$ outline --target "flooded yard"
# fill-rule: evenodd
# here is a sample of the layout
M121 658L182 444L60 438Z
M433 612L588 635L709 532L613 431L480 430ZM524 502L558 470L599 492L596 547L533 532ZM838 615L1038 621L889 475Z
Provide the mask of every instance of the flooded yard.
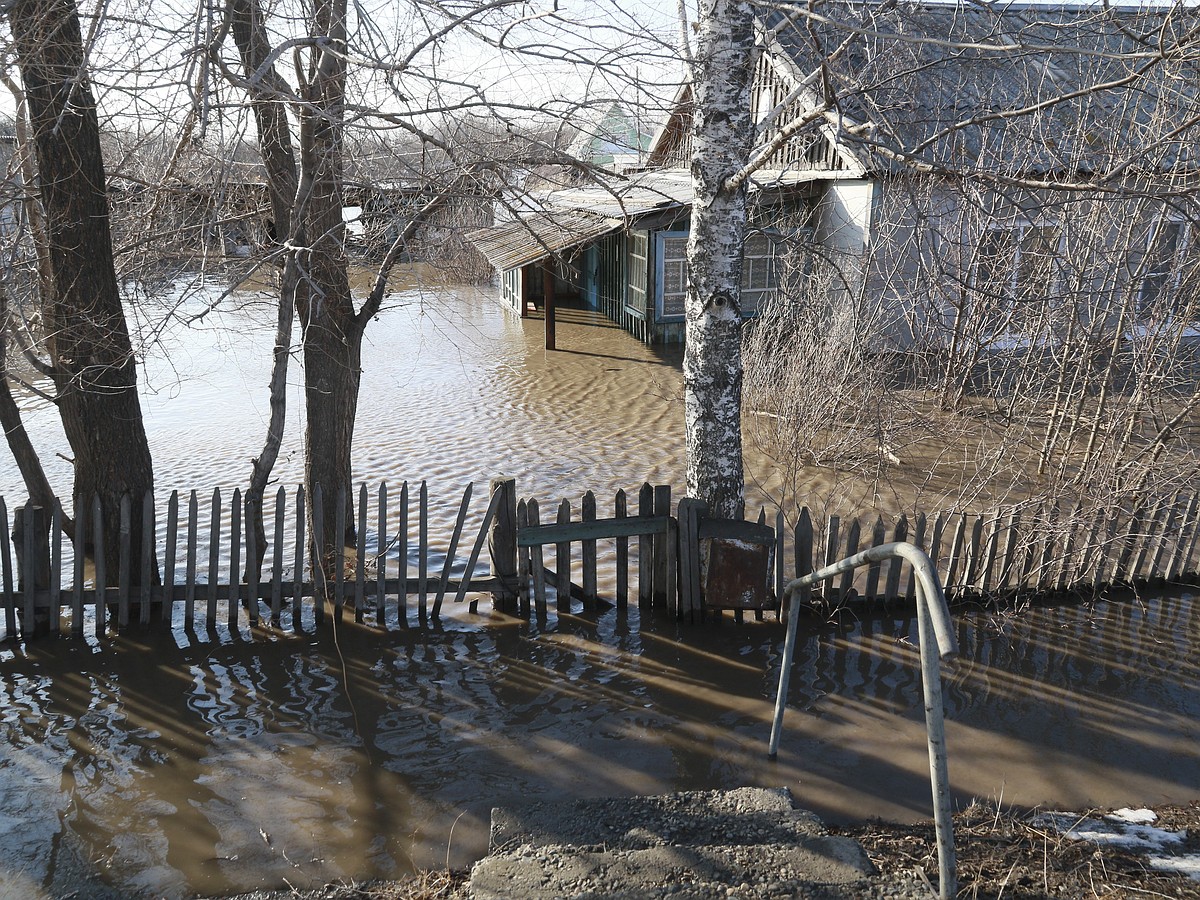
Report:
M490 807L524 800L756 785L789 787L800 803L833 820L922 819L931 815L915 620L877 615L803 621L779 761L765 759L783 630L775 622L689 627L639 612L553 613L541 624L494 615L484 602L477 617L459 608L430 630L372 630L347 622L298 635L265 627L194 634L179 626L109 638L0 644L0 896L61 896L79 889L171 898L403 873L415 866L465 865L485 852ZM511 319L483 292L403 284L367 335L355 478L367 482L429 479L443 496L500 474L516 475L520 492L559 498L590 487L603 497L646 481L683 485L678 352L657 353L617 330L558 319L558 353L541 350L541 322ZM1200 674L1196 604L1190 593L1010 613L962 608L955 615L962 655L946 672L949 762L955 800L1066 808L1187 801L1200 786ZM188 328L171 324L145 352L145 408L158 485L166 490L240 486L262 441L271 311L243 299ZM276 475L287 485L301 476L298 372L293 372L288 440ZM34 443L46 452L58 428L52 409L30 400L25 411ZM14 465L0 465L0 494L23 496ZM55 488L66 489L70 470L60 459L50 473ZM765 461L751 459L755 480L769 483ZM197 294L182 308L199 312L207 301Z

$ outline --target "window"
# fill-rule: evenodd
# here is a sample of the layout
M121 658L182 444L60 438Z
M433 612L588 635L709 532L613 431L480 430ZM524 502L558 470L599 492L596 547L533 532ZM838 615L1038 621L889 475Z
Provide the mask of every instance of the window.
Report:
M1053 224L1019 224L989 228L985 231L978 247L973 286L981 306L982 333L990 335L1024 330L1027 325L1036 320L1054 298L1056 277L1062 237L1060 228Z
M628 266L628 289L626 297L627 307L643 315L647 312L647 283L649 252L649 234L643 231L634 231L629 234L627 240Z
M658 319L682 319L685 314L685 304L687 285L687 232L673 231L659 233L656 238L659 271L658 286Z
M743 315L754 315L778 288L780 255L777 248L777 238L763 231L749 232L744 241L741 288L741 302Z
M1138 302L1139 312L1146 313L1164 298L1173 309L1180 278L1181 260L1190 242L1190 227L1186 221L1162 219L1155 225L1148 239L1144 268L1144 276Z

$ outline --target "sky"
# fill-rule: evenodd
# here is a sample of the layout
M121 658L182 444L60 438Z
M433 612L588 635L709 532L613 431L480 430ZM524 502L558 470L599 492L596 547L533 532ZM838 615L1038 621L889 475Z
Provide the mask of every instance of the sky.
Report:
M482 5L474 0L352 0L351 91L364 107L379 108L402 119L430 110L487 102L516 119L539 107L561 113L584 98L624 98L633 102L648 91L670 97L682 71L674 50L678 34L676 6L672 0L550 0L504 4L430 41L453 18ZM79 0L85 36L92 34L91 55L94 89L102 115L126 128L146 128L148 123L177 122L196 97L207 111L206 121L229 128L244 120L240 92L218 89L219 73L210 72L207 92L195 89L203 73L197 51L221 22L195 18L195 6L154 0L152 17L144 0ZM302 2L282 0L271 5L276 42L296 36ZM282 53L277 68L290 83L295 81L291 53ZM0 112L11 116L14 105L8 92L0 89ZM234 62L232 39L226 39L226 58Z

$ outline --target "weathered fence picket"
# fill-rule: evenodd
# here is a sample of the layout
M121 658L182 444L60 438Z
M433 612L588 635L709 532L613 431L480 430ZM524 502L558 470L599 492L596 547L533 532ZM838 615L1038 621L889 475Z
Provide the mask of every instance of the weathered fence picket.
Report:
M634 589L641 607L696 621L723 615L720 605L706 602L701 576L701 542L732 535L696 501L684 497L673 512L669 487L642 485L632 516L625 490L614 494L612 518L599 518L596 494L584 492L576 519L569 500L517 500L511 479L494 479L479 531L468 534L474 488L467 486L445 526L449 536L444 554L432 548L429 485L420 481L411 536L407 481L391 496L383 483L374 495L362 484L352 497L339 490L334 524L342 536L326 560L307 560L310 547L322 544L324 494L314 490L312 517L306 515L305 491L277 490L273 509L262 509L263 534L253 527L261 512L240 493L213 489L203 523L198 494L172 492L162 510L151 496L122 498L116 518L108 519L98 497L79 498L75 506L85 512L69 523L60 504L47 511L24 505L11 510L0 497L1 638L68 627L78 636L91 621L97 635L181 613L183 628L257 626L269 614L272 627L324 622L327 603L338 621L352 605L356 622L408 627L407 596L415 591L420 621L439 618L446 603L478 602L468 595L492 592L497 608L546 617L549 585L555 588L559 612L611 603L624 610ZM885 518L829 515L817 526L809 510L801 509L790 532L783 511L759 513L755 540L770 547L765 596L779 598L792 567L799 574L886 541L911 540L933 557L951 596L984 596L1023 591L1074 591L1196 578L1193 559L1200 536L1200 495L1180 494L1152 499L1139 509L995 508L982 515L963 512ZM866 600L891 604L914 597L915 577L901 562L887 561L827 585L824 602L846 601L859 590ZM115 521L119 530L109 554L89 554L104 543L106 522ZM475 575L486 541L494 574ZM553 523L542 524L541 508L553 509ZM553 545L555 569L547 566L546 545ZM571 581L578 560L581 586ZM730 605L739 622L745 611Z

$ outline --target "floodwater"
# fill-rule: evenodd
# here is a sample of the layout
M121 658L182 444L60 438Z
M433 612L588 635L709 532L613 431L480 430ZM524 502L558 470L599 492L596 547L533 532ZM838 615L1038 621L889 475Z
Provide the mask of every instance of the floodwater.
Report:
M803 622L779 761L765 760L783 630L773 622L686 627L638 612L560 613L531 624L487 612L476 617L458 608L433 629L376 631L346 623L314 633L220 629L201 637L182 630L133 631L117 638L0 643L0 896L120 895L176 897L406 873L412 866L465 865L485 852L490 807L527 800L755 785L789 787L801 803L832 819L931 816L915 621L898 618ZM559 354L540 350L540 321L516 322L484 295L407 285L368 333L356 477L369 481L427 478L453 492L502 472L517 475L522 492L549 497L682 480L677 358L659 356L617 330L559 322ZM955 615L963 654L946 672L949 760L956 804L978 797L1024 806L1078 807L1186 801L1200 795L1199 625L1193 596L1175 594L1013 614L968 609ZM147 421L160 486L206 488L243 482L267 412L261 389L269 363L270 311L247 305L210 314L198 330L172 326L146 352ZM31 401L27 412L35 442L50 447L54 415ZM278 475L287 483L299 477L299 419L292 413L292 437ZM0 487L10 497L20 488L10 465L0 469ZM184 300L184 311L202 308L200 296Z

